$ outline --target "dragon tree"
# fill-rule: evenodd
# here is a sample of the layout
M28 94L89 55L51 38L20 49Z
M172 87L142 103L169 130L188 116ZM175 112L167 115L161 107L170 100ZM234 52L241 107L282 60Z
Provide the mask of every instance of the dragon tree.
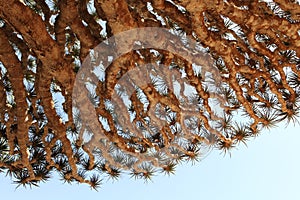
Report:
M122 173L133 177L148 180L156 173L173 174L178 163L200 161L206 154L215 149L225 153L241 143L247 144L247 140L260 134L263 129L270 129L280 122L295 123L299 114L300 76L300 6L298 1L286 0L259 1L255 0L121 0L0 0L0 153L0 172L5 173L19 186L38 186L39 182L48 180L54 172L59 174L65 182L85 183L96 189L107 178L118 179Z

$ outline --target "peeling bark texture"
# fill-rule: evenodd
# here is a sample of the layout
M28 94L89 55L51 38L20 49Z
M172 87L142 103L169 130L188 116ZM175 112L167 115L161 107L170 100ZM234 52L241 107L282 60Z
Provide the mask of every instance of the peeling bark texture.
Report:
M297 122L299 114L300 74L300 1L280 0L266 1L215 0L211 1L195 0L46 0L0 0L0 172L7 172L18 185L37 185L41 181L49 180L51 171L57 170L66 182L86 183L96 189L106 174L115 179L125 172L136 178L150 179L155 172L173 173L176 165L182 161L199 161L214 148L225 152L259 134L261 130L272 127L281 122Z

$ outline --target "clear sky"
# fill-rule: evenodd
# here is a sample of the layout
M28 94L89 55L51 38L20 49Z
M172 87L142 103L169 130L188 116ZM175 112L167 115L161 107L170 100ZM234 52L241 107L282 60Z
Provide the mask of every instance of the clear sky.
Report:
M30 200L40 198L44 200L63 199L81 200L90 198L115 200L122 199L142 200L165 199L177 200L188 199L223 200L281 200L285 199L290 200L295 200L300 199L300 193L299 189L300 183L300 125L294 126L292 124L286 128L284 125L270 131L264 131L262 135L248 142L248 147L241 145L229 155L223 156L220 152L216 150L212 152L202 161L192 166L191 164L184 164L178 167L176 175L168 177L161 174L154 177L153 182L145 183L141 180L130 179L125 175L118 181L105 183L99 190L99 192L92 190L86 185L80 185L76 184L72 185L64 184L56 179L50 181L45 184L41 184L39 188L28 189L20 188L15 191L15 185L12 185L10 180L2 174L0 176L0 183L1 199L11 197L14 199Z

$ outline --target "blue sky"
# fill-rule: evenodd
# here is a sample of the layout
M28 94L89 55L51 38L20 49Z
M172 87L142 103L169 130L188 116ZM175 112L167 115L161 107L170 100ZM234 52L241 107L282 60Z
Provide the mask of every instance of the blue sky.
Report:
M193 165L185 163L177 168L176 175L168 177L161 174L154 177L153 182L145 183L141 180L130 179L125 175L118 181L104 183L98 192L92 190L86 185L80 185L76 184L72 185L64 184L56 179L51 180L45 184L41 184L39 188L28 189L20 188L15 191L15 185L12 185L8 177L1 175L0 184L1 198L10 196L14 199L31 200L43 196L43 200L64 199L82 199L87 198L108 199L112 200L117 199L150 200L170 199L174 200L189 199L224 200L263 200L270 199L274 200L291 199L300 199L300 194L299 190L300 182L300 144L299 125L295 126L291 125L287 127L283 125L269 131L265 131L258 137L249 141L247 147L241 145L229 155L223 156L220 152L216 150L212 152L202 161Z

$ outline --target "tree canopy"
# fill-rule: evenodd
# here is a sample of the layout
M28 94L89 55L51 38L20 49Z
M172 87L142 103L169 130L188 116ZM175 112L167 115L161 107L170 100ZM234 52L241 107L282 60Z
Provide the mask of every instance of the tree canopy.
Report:
M89 0L0 0L0 134L0 171L8 174L18 186L35 185L49 179L52 171L57 171L66 182L86 183L96 189L104 178L118 179L121 173L126 173L133 177L149 180L155 172L173 174L178 163L200 161L211 149L219 149L225 153L240 143L246 144L249 138L258 136L261 130L271 128L280 122L296 122L299 114L300 74L300 7L298 1L282 0L259 1L221 0L204 1L200 0Z

